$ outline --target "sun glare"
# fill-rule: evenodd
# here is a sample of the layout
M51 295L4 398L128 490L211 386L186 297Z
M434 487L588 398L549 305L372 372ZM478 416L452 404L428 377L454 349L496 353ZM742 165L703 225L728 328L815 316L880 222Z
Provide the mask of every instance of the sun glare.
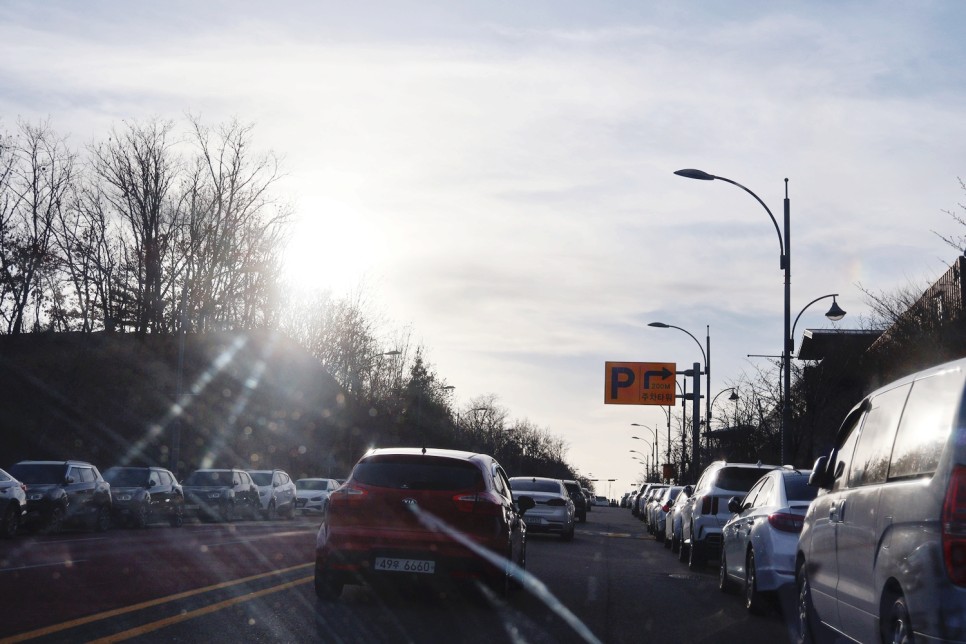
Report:
M337 292L343 292L356 286L371 267L376 256L378 239L368 229L361 214L344 204L329 201L320 203L313 203L294 224L294 231L285 256L285 278L299 289L327 289Z

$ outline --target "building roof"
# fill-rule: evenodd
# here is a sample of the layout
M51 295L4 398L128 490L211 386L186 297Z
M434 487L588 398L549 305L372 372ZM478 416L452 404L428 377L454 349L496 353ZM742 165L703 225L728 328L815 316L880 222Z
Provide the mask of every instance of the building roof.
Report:
M880 330L841 329L805 329L797 357L800 360L823 360L831 354L841 355L845 354L856 355L866 351L884 332Z

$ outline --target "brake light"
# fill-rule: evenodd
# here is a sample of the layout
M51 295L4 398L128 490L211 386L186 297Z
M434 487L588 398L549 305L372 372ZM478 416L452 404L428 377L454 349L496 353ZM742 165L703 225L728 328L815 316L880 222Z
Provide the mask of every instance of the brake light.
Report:
M943 507L942 524L942 532L944 559L947 573L954 584L966 587L966 466L958 465L953 470Z
M666 503L662 506L662 510L664 513L668 513L670 509L671 506L670 503Z
M768 516L768 521L771 526L777 530L785 532L798 533L802 531L804 523L804 517L796 514L777 512Z
M453 497L457 510L464 512L471 512L479 514L497 514L502 512L502 501L495 493L489 492L482 492L470 494L460 494Z
M702 498L701 509L700 514L712 514L712 507L713 497L706 496Z

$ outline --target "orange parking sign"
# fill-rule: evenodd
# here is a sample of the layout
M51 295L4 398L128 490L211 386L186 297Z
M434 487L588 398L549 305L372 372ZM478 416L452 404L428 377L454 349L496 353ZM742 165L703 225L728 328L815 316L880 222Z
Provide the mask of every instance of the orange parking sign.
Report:
M673 406L676 400L675 389L676 363L640 362L605 362L605 404L665 405Z

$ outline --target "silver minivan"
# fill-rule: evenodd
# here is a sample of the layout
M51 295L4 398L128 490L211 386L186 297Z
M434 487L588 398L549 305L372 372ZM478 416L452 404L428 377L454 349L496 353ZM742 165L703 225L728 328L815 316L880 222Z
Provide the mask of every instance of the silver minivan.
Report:
M809 483L820 488L806 515L796 557L796 579L798 587L798 641L822 641L838 632L858 642L966 642L966 364L966 360L958 360L914 374L876 390L850 411L841 426L830 454L817 459Z

